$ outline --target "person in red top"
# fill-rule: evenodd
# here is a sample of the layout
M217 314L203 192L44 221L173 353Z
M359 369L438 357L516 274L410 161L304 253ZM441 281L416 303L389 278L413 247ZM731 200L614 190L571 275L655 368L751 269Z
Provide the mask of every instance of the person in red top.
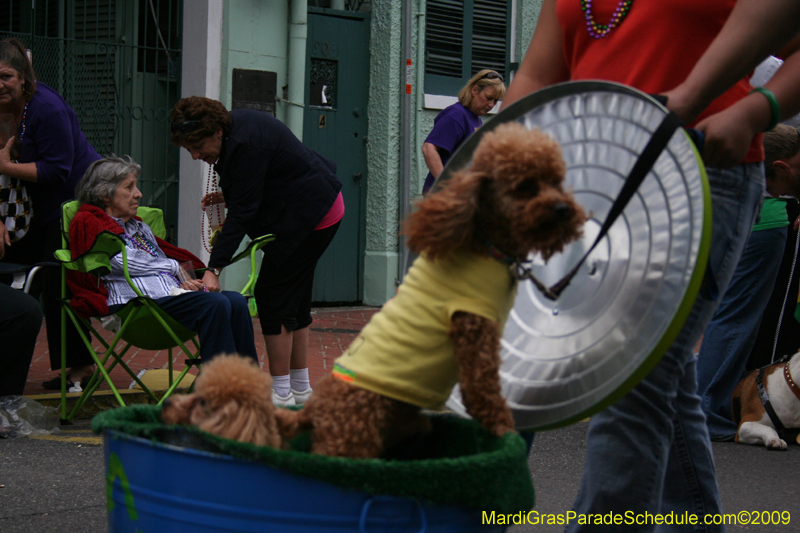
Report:
M712 451L697 390L695 346L729 282L760 206L764 187L762 133L779 120L798 112L800 93L791 87L800 79L799 58L789 48L784 66L762 92L751 93L747 72L797 32L798 3L785 0L674 0L654 2L635 0L544 0L538 23L526 55L503 101L503 108L536 89L571 80L599 79L628 84L648 93L667 95L667 106L684 121L706 133L704 154L712 194L713 232L706 289L696 301L684 327L662 359L642 382L618 402L592 417L588 433L586 462L580 491L573 508L579 516L617 514L620 518L673 513L679 517L675 530L724 531L724 526L704 524L704 515L721 512ZM619 524L586 524L576 519L567 524L567 531L619 531ZM634 521L626 531L652 531L656 527L652 521ZM684 513L698 515L698 525L686 525Z

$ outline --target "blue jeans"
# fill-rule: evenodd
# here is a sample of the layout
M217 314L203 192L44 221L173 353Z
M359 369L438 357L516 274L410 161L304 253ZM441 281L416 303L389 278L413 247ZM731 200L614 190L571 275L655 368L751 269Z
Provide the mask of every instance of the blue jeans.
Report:
M659 526L659 531L724 531L724 526L703 526L703 514L721 512L711 445L697 390L696 361L693 351L732 276L759 210L764 186L763 165L750 163L726 170L708 169L713 208L712 241L708 268L714 281L706 284L717 289L701 291L680 333L658 364L633 390L613 405L592 417L588 431L586 459L580 490L573 508L579 514L633 513L637 514L696 513L701 520L698 526ZM656 531L653 523L636 525L581 525L575 520L566 527L568 532L585 531Z
M754 345L763 313L770 299L780 265L787 236L787 227L752 232L726 292L704 334L697 362L698 389L711 438L717 440L732 440L737 430L731 411L731 397L734 389L745 369L748 358Z

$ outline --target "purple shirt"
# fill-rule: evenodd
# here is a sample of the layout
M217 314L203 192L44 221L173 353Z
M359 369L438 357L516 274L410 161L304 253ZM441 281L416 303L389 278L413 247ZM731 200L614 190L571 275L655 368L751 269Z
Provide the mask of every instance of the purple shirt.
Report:
M435 145L444 165L445 165L451 156L467 137L482 125L481 119L459 102L457 102L441 111L434 120L434 126L424 142ZM423 187L423 194L428 192L435 180L429 171Z
M33 222L41 225L58 218L61 204L75 197L75 188L89 165L100 157L87 140L79 126L76 114L60 95L44 83L37 82L37 89L27 107L24 123L25 127L24 134L21 124L18 132L17 139L22 135L22 148L20 163L36 162L38 183L25 182L26 187L31 195L34 214Z

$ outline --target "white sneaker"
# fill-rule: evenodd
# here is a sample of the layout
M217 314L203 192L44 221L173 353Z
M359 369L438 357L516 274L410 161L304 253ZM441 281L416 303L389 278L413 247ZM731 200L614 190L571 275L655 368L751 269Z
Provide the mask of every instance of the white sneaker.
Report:
M292 388L291 390L291 394L294 398L295 404L299 406L305 404L313 393L312 387L310 387L302 391L298 391Z
M273 388L271 395L272 402L275 406L284 407L292 406L296 405L294 396L291 391L286 397L282 397L277 394Z

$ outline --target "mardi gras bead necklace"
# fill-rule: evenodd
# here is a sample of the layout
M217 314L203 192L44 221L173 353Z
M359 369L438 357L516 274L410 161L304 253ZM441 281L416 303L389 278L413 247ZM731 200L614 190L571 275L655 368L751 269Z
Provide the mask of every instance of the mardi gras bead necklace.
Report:
M203 243L205 249L209 254L222 227L216 229L212 231L211 228L206 229L207 217L203 216L201 222L201 231ZM218 186L216 176L216 172L213 171L213 165L209 165L209 172L206 184L206 197L212 192L216 195L218 192ZM220 203L216 203L216 219L221 227L222 220L222 208ZM213 217L214 206L211 206L210 213Z
M23 109L21 120L21 132L19 138L19 149L21 155L22 143L25 135L26 129L26 120L27 114L28 104L27 101ZM18 159L14 159L14 163L18 163Z
M610 21L607 25L597 23L594 18L592 8L592 0L581 0L581 5L587 25L587 29L591 36L597 39L605 37L616 27L620 25L627 15L634 0L621 0L612 15Z
M21 132L19 141L20 145L20 150L21 148L22 142L24 138L26 130L26 120L28 105L27 101L24 107L21 120L21 126L22 132Z
M153 257L158 257L155 245L150 242L141 235L141 233L137 232L132 236L128 236L130 241L133 246L147 253Z
M156 245L147 240L141 233L137 232L132 236L125 235L133 246L147 253L153 257L158 257ZM181 280L176 276L168 272L162 271L160 274L170 278L174 282L176 287L181 287ZM208 292L207 287L203 286L203 291Z

